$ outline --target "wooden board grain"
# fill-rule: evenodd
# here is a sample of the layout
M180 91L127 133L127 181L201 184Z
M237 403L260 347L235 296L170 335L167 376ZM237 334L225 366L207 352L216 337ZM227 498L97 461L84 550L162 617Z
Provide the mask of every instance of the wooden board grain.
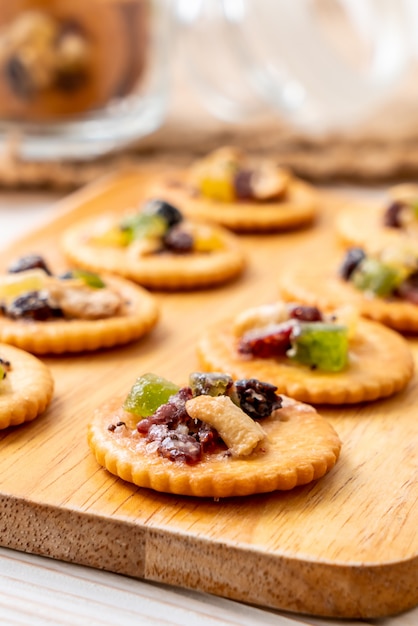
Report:
M332 226L340 202L324 196L318 221L314 228L292 233L240 238L249 258L249 268L240 280L220 288L192 293L156 294L162 313L160 323L149 336L130 346L91 354L42 359L51 367L56 383L55 397L47 412L31 424L0 432L0 545L151 580L187 587L258 605L314 615L341 617L373 617L393 614L418 604L418 464L417 379L401 394L385 401L345 408L320 408L320 412L332 421L343 442L342 456L330 474L316 483L287 492L217 501L166 495L139 488L115 478L98 466L86 443L86 425L95 407L114 394L124 394L141 372L153 371L182 384L198 366L194 345L206 325L256 303L272 302L277 296L277 276L302 255L311 263L317 254L337 255L338 249ZM121 172L62 201L52 219L0 254L0 267L23 252L46 251L52 266L65 267L58 245L60 232L82 217L135 205L144 196L147 172ZM409 338L414 355L418 357L418 342Z

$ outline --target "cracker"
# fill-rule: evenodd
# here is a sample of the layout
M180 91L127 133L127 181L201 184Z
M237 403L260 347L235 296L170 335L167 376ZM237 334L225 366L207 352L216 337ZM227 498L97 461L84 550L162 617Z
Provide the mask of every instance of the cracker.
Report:
M157 197L162 197L180 207L183 213L192 219L199 219L210 220L238 233L259 233L291 230L310 225L316 217L318 208L318 194L310 185L294 177L290 179L287 192L283 198L279 200L264 202L250 202L246 201L228 202L220 202L197 195L190 188L187 182L188 172L179 172L155 183L151 192Z
M129 247L98 245L89 241L89 236L97 227L97 220L93 219L80 223L69 229L63 236L62 245L65 256L74 264L88 270L98 272L107 271L129 279L149 288L167 290L182 290L209 287L224 283L235 278L243 272L245 265L245 257L235 237L227 231L217 226L211 226L212 231L223 242L223 247L209 252L195 252L183 254L166 253L162 254L132 255ZM115 215L114 222L119 219Z
M353 246L360 247L367 251L378 251L388 246L397 245L410 237L409 233L401 229L388 227L384 225L384 207L370 205L368 206L351 206L349 209L342 211L335 221L335 228L340 240L345 246L349 247Z
M401 332L418 333L418 306L408 301L392 300L369 296L354 287L351 283L340 278L337 273L337 265L326 259L315 258L315 264L307 264L295 265L287 269L280 277L279 288L282 298L288 301L295 301L305 304L317 306L321 309L332 309L346 304L353 305L361 315Z
M248 457L225 456L225 452L205 454L202 460L194 465L170 461L147 449L144 437L135 431L136 419L121 410L122 399L114 399L97 410L88 427L88 442L99 464L123 480L158 491L189 496L221 498L290 489L323 477L335 464L339 455L341 443L333 427L311 407L283 397L283 407L260 422L266 433L265 441ZM122 419L127 423L128 428L119 434L108 431L109 424L115 424Z
M202 335L197 348L200 364L207 371L226 371L235 379L255 377L260 380L266 380L277 386L278 392L286 394L300 401L316 404L349 404L370 401L389 396L405 388L413 375L414 365L412 354L406 341L397 333L377 323L360 319L357 323L355 336L350 342L348 366L340 372L326 372L315 370L286 358L254 358L239 354L237 349L238 339L233 331L233 320L226 320L211 327Z
M0 315L0 341L6 343L14 345L35 354L54 354L69 353L98 350L128 343L138 339L151 330L158 320L159 312L154 297L141 287L121 278L102 275L108 287L112 287L122 295L124 303L121 313L104 319L58 319L50 321L38 321L16 320Z
M0 357L10 362L10 370L0 384L0 429L2 429L31 421L41 414L48 406L52 398L54 387L54 381L48 368L36 357L10 345L0 344Z

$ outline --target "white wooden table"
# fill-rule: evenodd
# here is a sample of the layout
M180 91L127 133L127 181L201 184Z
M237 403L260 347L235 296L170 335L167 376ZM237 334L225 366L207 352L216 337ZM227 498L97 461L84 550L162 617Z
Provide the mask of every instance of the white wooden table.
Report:
M400 616L381 620L361 622L318 619L307 616L298 616L260 609L209 595L136 580L119 575L18 552L0 547L0 624L30 626L49 624L76 626L80 625L99 626L113 625L170 626L218 626L222 625L235 626L299 626L303 625L328 626L348 626L373 624L373 626L418 626L418 608ZM53 214L55 202L58 198L57 194L0 192L0 247L8 244ZM357 190L343 189L344 193L359 194Z

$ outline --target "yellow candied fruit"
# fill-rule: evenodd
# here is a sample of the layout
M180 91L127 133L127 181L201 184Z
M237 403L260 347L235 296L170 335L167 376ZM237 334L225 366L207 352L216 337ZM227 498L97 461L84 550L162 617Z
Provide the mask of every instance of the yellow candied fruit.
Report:
M216 232L211 229L206 229L200 231L194 235L194 239L193 250L196 252L211 252L217 250L223 249L225 247L224 242L220 234Z
M110 246L121 247L125 247L129 245L131 240L130 233L127 231L122 230L117 227L114 227L99 234L91 235L90 242L97 245Z
M235 191L231 180L219 178L206 177L201 179L199 189L203 196L219 201L226 202L232 202L235 198Z
M32 291L38 291L46 287L48 276L42 269L34 269L21 272L7 274L0 277L0 300L7 304L11 302L21 294Z

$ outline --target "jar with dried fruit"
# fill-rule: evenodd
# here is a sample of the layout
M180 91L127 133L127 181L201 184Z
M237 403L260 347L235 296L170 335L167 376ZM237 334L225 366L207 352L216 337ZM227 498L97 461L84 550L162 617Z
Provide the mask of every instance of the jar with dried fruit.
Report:
M155 130L161 123L165 113L170 22L169 0L16 0L0 3L0 132L4 138L12 137L23 156L32 158L87 157L107 152Z

